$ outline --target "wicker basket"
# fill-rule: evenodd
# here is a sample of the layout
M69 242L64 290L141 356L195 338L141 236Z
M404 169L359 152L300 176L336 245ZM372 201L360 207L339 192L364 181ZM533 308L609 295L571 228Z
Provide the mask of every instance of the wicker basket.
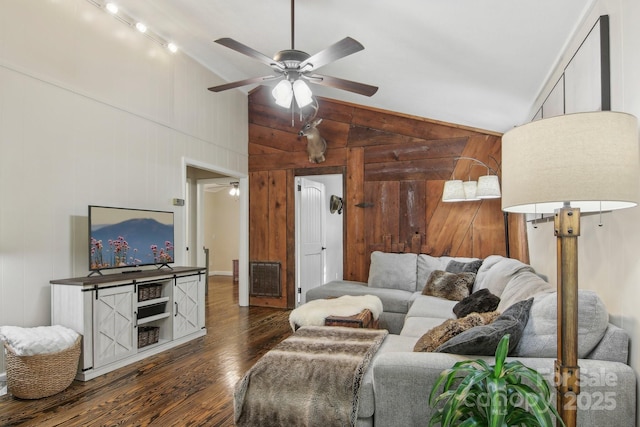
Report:
M140 285L138 288L138 301L140 302L158 298L162 297L162 284L149 284L145 285Z
M50 396L65 390L73 381L77 372L79 358L81 350L81 336L79 336L75 343L69 348L56 353L25 356L18 356L10 346L5 342L6 356L6 373L8 390L16 397L24 399L37 399Z
M139 349L146 346L157 343L159 340L159 327L153 326L138 327L138 347Z

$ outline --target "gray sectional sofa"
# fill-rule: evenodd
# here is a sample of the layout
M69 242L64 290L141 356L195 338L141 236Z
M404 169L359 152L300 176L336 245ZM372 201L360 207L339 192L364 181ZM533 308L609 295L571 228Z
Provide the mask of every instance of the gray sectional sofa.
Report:
M423 254L398 254L373 252L368 283L344 281L334 281L310 290L306 295L306 301L344 295L377 295L382 301L384 310L380 317L380 326L389 330L389 334L371 362L362 382L357 426L425 426L434 411L428 404L429 393L440 372L461 360L482 358L492 364L493 357L487 354L478 356L473 339L465 343L468 333L458 335L434 352L414 352L415 343L427 332L447 320L457 318L453 311L458 302L421 293L432 271L446 270L452 261L460 265L478 260L471 258L433 257ZM581 371L581 393L578 397L578 424L582 427L599 427L605 425L634 426L636 418L636 374L627 364L629 339L625 331L609 323L608 314L602 301L594 292L579 290L578 354ZM476 274L471 293L486 289L500 298L497 310L502 313L515 304L533 298L526 320L519 329L520 338L510 355L542 373L551 384L556 356L556 290L534 272L531 267L517 260L493 255L483 260Z

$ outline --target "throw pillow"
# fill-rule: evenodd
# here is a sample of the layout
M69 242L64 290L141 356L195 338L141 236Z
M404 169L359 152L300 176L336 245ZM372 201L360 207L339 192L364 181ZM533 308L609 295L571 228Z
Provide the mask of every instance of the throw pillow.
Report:
M445 271L453 273L463 273L468 272L476 274L480 268L484 260L479 259L469 262L463 262L452 260L446 265Z
M556 357L557 353L557 291L549 294L536 296L530 312L530 320L524 329L522 338L513 355L527 357ZM577 332L578 336L577 353L579 358L586 358L589 354L600 342L609 325L609 315L603 302L595 292L581 289L578 292L578 319Z
M468 296L475 280L476 275L473 273L451 273L440 270L436 270L431 273L422 292L423 295L429 295L443 298L455 301L459 301Z
M487 289L482 289L475 292L463 299L453 307L453 311L458 318L464 317L473 312L483 313L496 310L500 301L500 298L494 295Z
M501 338L506 334L510 334L509 347L510 354L517 346L528 320L531 306L533 302L533 298L528 299L514 304L502 313L492 324L475 327L461 333L440 346L434 351L438 352L460 354L469 354L490 356L494 355L498 344Z
M438 347L457 335L476 326L489 324L500 315L497 311L492 313L472 313L463 318L457 319L448 319L440 325L433 328L423 335L416 343L414 347L414 352L432 352Z

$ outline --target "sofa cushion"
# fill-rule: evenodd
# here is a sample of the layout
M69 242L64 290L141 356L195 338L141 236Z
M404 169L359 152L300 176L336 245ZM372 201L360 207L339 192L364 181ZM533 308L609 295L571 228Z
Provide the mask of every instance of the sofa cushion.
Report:
M457 302L442 298L420 294L416 293L417 295L410 308L407 313L407 318L414 317L431 317L443 319L454 318L456 317L452 310Z
M609 323L603 337L592 351L588 354L587 359L603 360L623 363L625 364L629 363L628 359L629 351L629 337L626 331L614 325Z
M431 329L432 329L443 323L444 318L426 317L407 317L404 322L403 326L400 332L400 335L410 337L418 338L422 336Z
M489 290L485 288L473 293L467 297L463 299L453 307L453 311L458 318L464 317L473 312L483 313L496 310L500 301L500 298L492 294Z
M475 273L450 273L440 270L432 272L422 292L423 295L429 295L448 299L449 300L459 301L468 296L475 280Z
M490 355L494 355L500 339L506 334L510 334L509 349L509 354L515 349L519 342L526 324L529 317L529 312L533 302L533 298L513 304L492 323L488 325L478 326L470 329L456 336L437 348L435 352L441 352L459 354Z
M449 262L446 267L445 271L453 273L461 273L468 272L476 274L484 261L480 259L468 262L458 261L454 259Z
M519 273L512 276L507 283L500 297L500 302L497 309L504 312L508 307L517 302L546 293L552 293L555 288L531 271L520 271Z
M399 289L412 292L416 290L417 264L417 255L412 253L403 254L389 253L374 251L371 255L371 261L368 280L369 287Z
M534 272L532 267L518 260L504 257L497 255L492 255L485 258L477 274L476 281L474 285L473 292L485 288L489 289L495 295L503 299L502 292L509 281L511 277L522 271L529 271Z
M382 302L384 312L401 313L406 314L413 296L413 292L396 289L376 288L367 286L365 283L352 281L336 280L309 290L306 294L306 302L317 299L338 297L344 295L374 295L380 298Z
M528 322L524 330L523 335L513 355L525 357L556 357L557 353L557 292L537 296L532 306ZM603 302L594 291L578 290L578 358L586 358L603 337L608 326L608 314Z
M499 316L498 312L490 313L472 313L462 318L456 319L449 319L437 326L431 329L420 337L416 343L413 350L415 352L432 352L447 341L465 331L477 326L489 324Z
M433 271L438 270L443 270L446 268L446 264L443 263L440 257L433 257L429 255L425 254L419 254L417 260L417 286L416 291L422 291L429 277Z

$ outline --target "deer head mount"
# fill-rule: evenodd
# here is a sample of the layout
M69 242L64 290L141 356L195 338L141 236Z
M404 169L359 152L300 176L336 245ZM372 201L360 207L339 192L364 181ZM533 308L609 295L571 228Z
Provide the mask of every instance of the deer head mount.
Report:
M311 105L313 112L310 117L305 118L303 126L298 133L299 136L306 136L307 140L307 151L309 158L309 162L314 163L320 163L325 161L325 154L327 147L326 140L321 135L317 127L322 122L322 118L316 118L318 111L318 105L317 100L314 99L314 101Z

